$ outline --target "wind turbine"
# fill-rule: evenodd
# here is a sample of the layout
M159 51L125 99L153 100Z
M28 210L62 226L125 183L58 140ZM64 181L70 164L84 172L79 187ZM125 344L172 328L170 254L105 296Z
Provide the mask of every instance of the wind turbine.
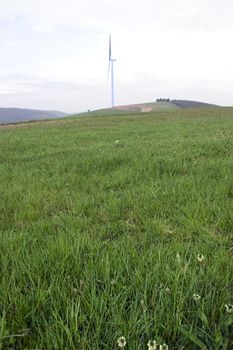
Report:
M112 58L111 49L111 35L109 35L109 60L108 75L109 77L109 72L111 68L111 101L112 107L114 110L115 103L115 99L114 82L114 62L117 60Z

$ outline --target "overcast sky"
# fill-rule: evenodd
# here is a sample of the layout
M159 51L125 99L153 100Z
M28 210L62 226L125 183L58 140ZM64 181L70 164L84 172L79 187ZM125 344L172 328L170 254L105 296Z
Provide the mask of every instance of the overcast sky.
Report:
M15 107L59 110L67 112L78 112L110 106L110 82L107 83L108 59L108 34L112 33L112 54L117 60L115 65L116 87L116 101L118 105L153 101L159 97L199 100L224 105L233 105L233 0L225 0L93 0L0 0L0 107Z

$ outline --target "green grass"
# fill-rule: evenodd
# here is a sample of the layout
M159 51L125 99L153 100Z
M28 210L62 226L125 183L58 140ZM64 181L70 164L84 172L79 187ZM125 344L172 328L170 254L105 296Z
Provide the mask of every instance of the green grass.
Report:
M126 349L147 349L147 343L149 339L168 344L170 349L224 349L229 350L233 348L233 313L226 313L225 304L233 304L233 109L222 109L179 111L131 116L67 119L0 128L0 231L0 349L117 349L117 338L124 336L127 342ZM204 262L198 262L197 254L204 254ZM196 303L192 294L199 294L202 298Z

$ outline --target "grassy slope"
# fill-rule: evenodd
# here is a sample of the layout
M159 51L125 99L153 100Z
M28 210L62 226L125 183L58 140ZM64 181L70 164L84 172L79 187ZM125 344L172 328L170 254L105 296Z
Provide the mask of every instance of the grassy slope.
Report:
M229 349L233 347L230 337L232 314L226 313L224 305L232 302L233 268L232 250L233 194L233 109L219 109L215 110L198 110L136 116L61 120L16 127L7 127L0 129L0 197L1 240L0 245L0 348L36 349L114 349L119 336L124 335L127 339L127 349L146 349L147 339L168 343L170 349L197 349L206 344L208 349ZM204 263L198 263L196 257L199 252L205 256ZM192 296L195 292L201 295L201 301L195 302ZM176 257L178 252L182 258L180 263Z
M220 106L196 101L184 100L171 100L171 103L179 108L216 108Z
M75 115L75 117L86 116L116 116L138 114L144 113L142 111L142 107L147 107L152 109L152 112L165 112L179 109L179 107L169 102L156 102L152 103L148 102L150 103L136 104L134 105L118 106L113 110L110 108L97 110L88 112L82 113Z

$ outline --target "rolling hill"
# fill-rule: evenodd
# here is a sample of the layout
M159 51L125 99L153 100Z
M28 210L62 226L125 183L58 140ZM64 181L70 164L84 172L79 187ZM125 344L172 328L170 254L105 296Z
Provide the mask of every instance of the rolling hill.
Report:
M200 108L207 107L205 108L214 107L218 107L218 106L211 104L202 102L186 100L171 100L167 99L169 100L164 100L150 103L134 104L130 105L118 106L115 107L115 110L120 111L126 111L135 113L136 112L149 112L160 111L167 110L165 111L172 110L182 108Z
M10 108L0 108L0 124L15 123L15 122L30 121L40 120L47 119L58 118L66 116L67 114L63 112L56 111L52 111L36 110L30 109Z
M95 116L116 115L135 114L144 113L163 112L173 111L178 109L191 108L206 108L217 107L219 106L203 102L184 100L165 100L161 99L161 101L136 104L123 105L117 106L113 109L111 108L107 108L96 110L90 111L83 113L79 113L78 116Z
M75 114L75 116L100 116L134 114L160 112L174 111L178 109L189 108L217 107L219 106L206 103L194 101L184 100L161 100L161 101L136 104L123 105L117 106L113 109L111 108L107 108ZM5 124L21 122L42 120L49 119L59 118L64 117L69 115L63 112L58 111L36 110L31 109L9 108L0 108L0 124Z
M212 104L195 101L185 100L171 100L171 104L172 104L178 107L179 108L204 108L215 107L219 107L219 106Z

